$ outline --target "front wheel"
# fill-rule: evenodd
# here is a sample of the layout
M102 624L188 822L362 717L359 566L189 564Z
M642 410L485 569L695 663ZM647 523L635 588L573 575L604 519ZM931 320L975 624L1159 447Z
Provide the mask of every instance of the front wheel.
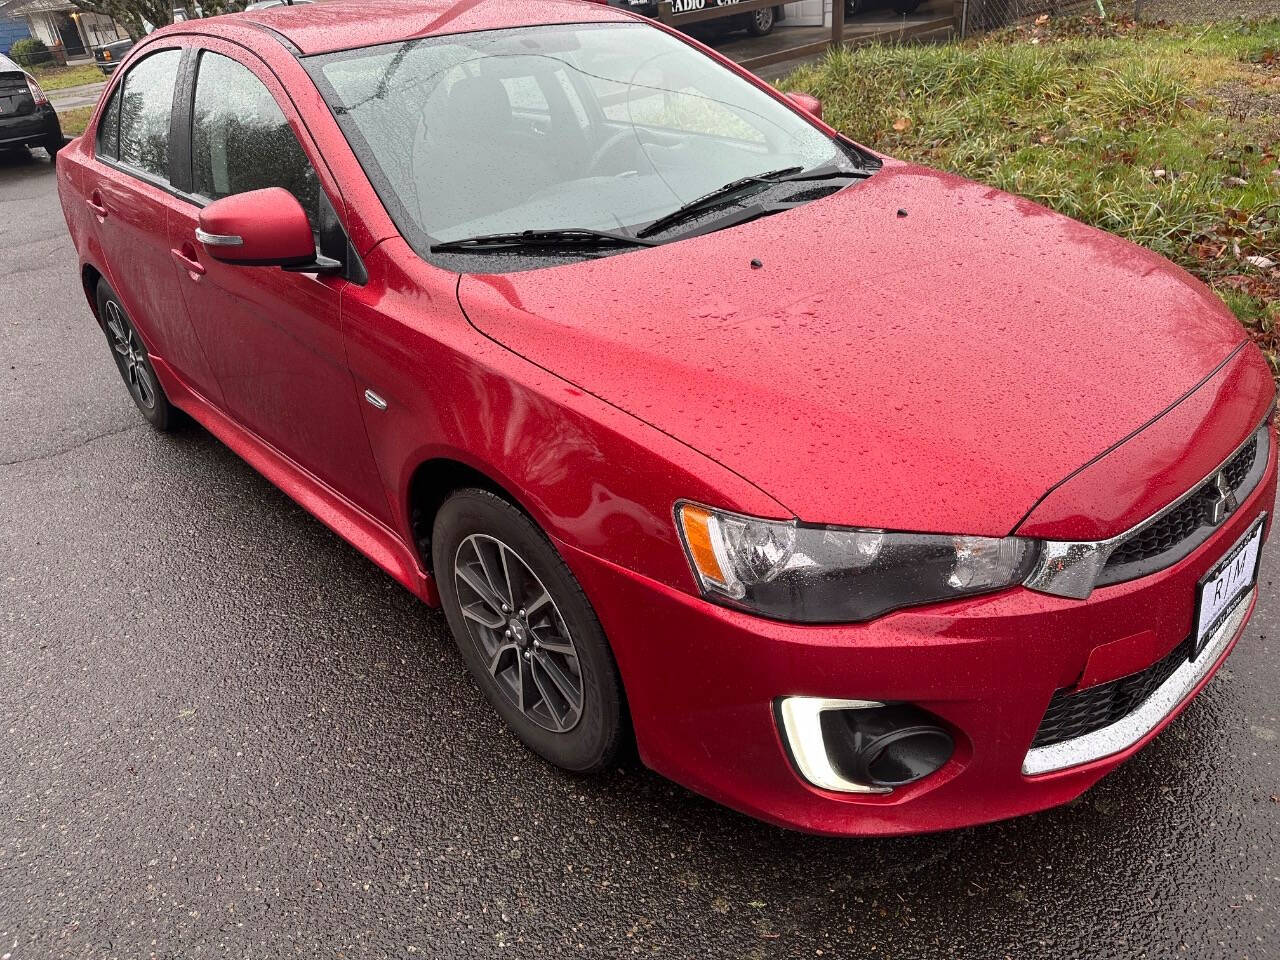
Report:
M433 525L432 562L444 610L466 665L495 709L528 747L553 764L576 773L595 772L608 764L618 752L624 724L623 699L616 666L602 629L582 589L548 539L521 511L488 490L466 489L453 494L440 509Z
M754 11L748 15L747 26L747 32L753 36L763 36L771 33L774 28L776 21L775 8L768 7Z

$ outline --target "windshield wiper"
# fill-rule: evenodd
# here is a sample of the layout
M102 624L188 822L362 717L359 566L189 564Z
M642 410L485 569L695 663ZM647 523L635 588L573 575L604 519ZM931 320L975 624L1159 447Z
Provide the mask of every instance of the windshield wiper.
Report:
M756 183L771 183L774 178L800 173L804 168L800 166L793 166L743 177L729 182L714 190L683 204L670 213L658 218L636 234L637 237L648 237L688 218L693 214L723 199L727 198Z
M789 175L777 177L773 182L783 183L842 178L866 179L876 171L864 167L860 167L851 169L841 165L829 164L810 169L797 171Z
M661 232L691 217L700 211L739 192L745 188L758 183L773 184L809 180L832 179L837 177L866 178L871 172L863 169L850 169L835 165L826 165L810 169L798 165L739 178L682 205L672 212L657 219L636 233L636 237L648 237Z
M610 246L655 246L655 242L625 233L583 228L560 228L522 231L481 235L438 243L430 247L431 252L469 252L482 253L514 249L528 249L564 247L592 248Z

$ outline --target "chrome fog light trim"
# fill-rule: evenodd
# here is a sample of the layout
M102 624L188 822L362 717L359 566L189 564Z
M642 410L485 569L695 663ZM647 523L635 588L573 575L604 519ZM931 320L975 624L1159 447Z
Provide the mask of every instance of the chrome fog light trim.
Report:
M882 794L891 792L889 788L851 781L841 775L831 764L821 727L821 714L827 711L869 709L883 707L884 703L876 701L836 699L796 696L783 698L777 706L785 741L795 765L803 777L813 785L830 791L863 794Z

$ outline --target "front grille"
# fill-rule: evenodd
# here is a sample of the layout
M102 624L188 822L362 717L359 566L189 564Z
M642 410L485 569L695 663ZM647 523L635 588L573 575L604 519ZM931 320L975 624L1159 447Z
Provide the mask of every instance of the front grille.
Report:
M1114 583L1144 575L1170 565L1188 554L1207 538L1214 528L1212 521L1212 505L1219 495L1214 474L1175 508L1140 530L1113 550L1099 579L1099 585ZM1228 483L1238 499L1243 501L1259 478L1267 450L1260 443L1260 434L1256 433L1222 468Z
M1135 710L1188 660L1192 651L1192 638L1188 637L1164 658L1141 672L1104 684L1078 691L1060 690L1055 693L1032 743L1032 748L1044 747L1076 738L1111 725Z
M1229 484L1233 490L1238 489L1244 482L1249 473L1257 455L1258 445L1258 439L1256 434L1245 447L1231 459L1223 469Z

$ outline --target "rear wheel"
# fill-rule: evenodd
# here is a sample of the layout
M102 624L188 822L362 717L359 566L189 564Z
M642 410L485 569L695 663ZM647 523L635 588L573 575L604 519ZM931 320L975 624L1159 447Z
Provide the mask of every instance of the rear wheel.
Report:
M845 7L846 15L854 15L860 12L866 6L866 0L845 0Z
M922 0L895 0L894 7L897 13L904 15L912 13L921 5Z
M117 367L136 406L155 429L165 433L174 428L180 419L179 411L171 405L160 384L143 343L118 298L105 281L99 280L96 298L100 318Z
M445 612L467 667L499 714L530 749L557 766L578 773L595 772L614 759L623 735L623 700L615 663L601 627L581 587L543 533L520 511L488 490L466 489L453 494L437 513L432 536L432 563Z
M50 159L53 160L64 145L64 141L60 132L55 136L51 136L45 140L43 146Z
M753 36L763 36L771 33L774 28L776 20L775 8L767 7L752 12L747 19L747 32Z

